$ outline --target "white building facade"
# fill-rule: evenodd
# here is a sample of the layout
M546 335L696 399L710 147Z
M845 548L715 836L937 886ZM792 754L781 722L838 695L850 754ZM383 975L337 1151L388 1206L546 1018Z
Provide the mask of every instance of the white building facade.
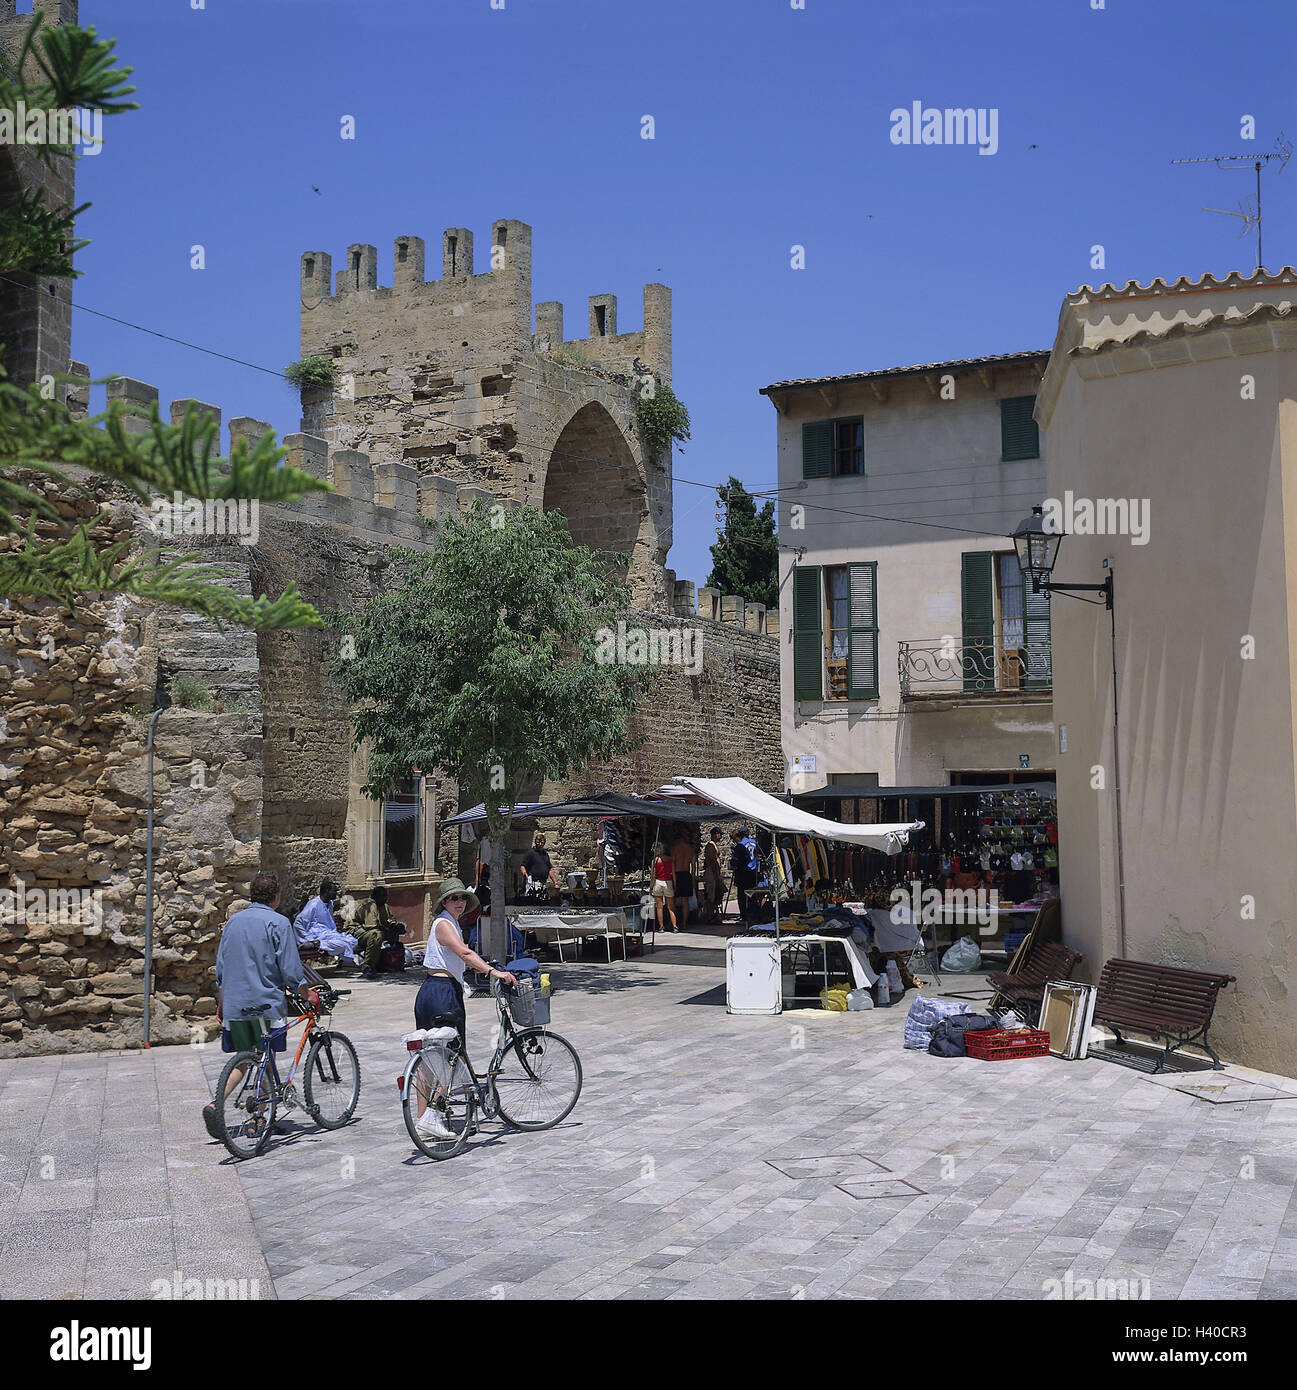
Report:
M796 792L833 784L920 786L1038 777L1055 769L1049 602L1021 581L1010 533L1045 493L1046 443L1034 420L1035 396L1050 354L1038 351L825 378L784 381L762 388L777 410L780 558L781 725L789 789Z

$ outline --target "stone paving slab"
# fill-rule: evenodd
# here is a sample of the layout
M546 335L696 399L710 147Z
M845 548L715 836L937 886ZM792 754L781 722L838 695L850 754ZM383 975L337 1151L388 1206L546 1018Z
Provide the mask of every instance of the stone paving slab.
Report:
M334 1022L356 1042L364 1080L357 1120L334 1134L301 1123L258 1159L236 1165L205 1135L198 1112L224 1061L218 1047L0 1062L0 1290L140 1297L171 1270L262 1279L262 1297L372 1299L1040 1298L1052 1278L1147 1280L1152 1297L1291 1298L1297 1285L1297 1107L1279 1100L1219 1106L1180 1091L1184 1076L1156 1077L1100 1061L938 1059L900 1048L905 1009L738 1018L724 1013L721 938L692 932L632 961L554 964L554 1025L581 1053L586 1084L575 1112L556 1130L528 1135L488 1121L459 1157L439 1165L418 1154L404 1132L395 1082L406 1064L399 1037L411 1027L417 974L357 982ZM486 999L469 1001L470 1051L484 1061L495 1018ZM1232 1067L1210 1078L1294 1090L1294 1082Z
M173 1048L0 1061L0 1298L86 1298L145 1299L157 1296L155 1281L184 1292L184 1282L239 1281L263 1299L276 1296L234 1163L221 1163L198 1116L207 1086L202 1058L195 1049Z

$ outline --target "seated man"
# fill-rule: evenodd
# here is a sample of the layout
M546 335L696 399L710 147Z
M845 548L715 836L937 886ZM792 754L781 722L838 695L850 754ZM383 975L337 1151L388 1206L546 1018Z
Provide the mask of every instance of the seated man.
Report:
M384 945L397 944L405 929L404 923L391 917L388 907L388 889L380 880L372 890L371 899L360 912L356 933L359 958L365 978L373 978L378 972L380 954Z
M353 960L358 941L355 937L338 931L331 908L337 896L337 887L329 879L322 880L319 894L309 900L294 919L293 926L298 947L312 946L345 960Z

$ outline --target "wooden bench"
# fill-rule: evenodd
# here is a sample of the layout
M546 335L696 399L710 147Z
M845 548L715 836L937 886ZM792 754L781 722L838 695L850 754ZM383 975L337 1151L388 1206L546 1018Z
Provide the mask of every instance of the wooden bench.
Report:
M1232 975L1198 971L1113 957L1106 962L1099 982L1093 1022L1112 1030L1119 1046L1126 1046L1121 1030L1148 1034L1154 1041L1165 1040L1166 1045L1154 1071L1159 1072L1175 1049L1192 1044L1200 1047L1211 1056L1215 1070L1224 1066L1206 1039L1219 991L1236 980Z
M1084 958L1083 954L1056 941L1025 941L1019 954L1025 950L1027 955L1016 970L989 973L987 978L997 991L991 1007L1002 998L1021 1014L1024 1008L1038 1018L1045 985L1050 981L1070 979L1075 968ZM1018 955L1014 956L1013 966L1018 964Z

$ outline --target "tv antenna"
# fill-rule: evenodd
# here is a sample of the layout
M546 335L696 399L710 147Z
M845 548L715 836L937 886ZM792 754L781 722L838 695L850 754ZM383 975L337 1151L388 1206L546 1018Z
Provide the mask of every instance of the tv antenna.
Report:
M1293 151L1293 146L1281 132L1276 141L1275 150L1269 153L1213 156L1172 160L1172 164L1190 164L1213 163L1222 170L1243 170L1250 166L1254 169L1256 180L1255 210L1249 201L1240 202L1238 212L1206 207L1202 210L1243 218L1241 237L1255 225L1257 237L1257 272L1263 271L1262 234L1262 196L1261 177L1263 166L1274 160L1279 161L1278 173L1282 171Z

